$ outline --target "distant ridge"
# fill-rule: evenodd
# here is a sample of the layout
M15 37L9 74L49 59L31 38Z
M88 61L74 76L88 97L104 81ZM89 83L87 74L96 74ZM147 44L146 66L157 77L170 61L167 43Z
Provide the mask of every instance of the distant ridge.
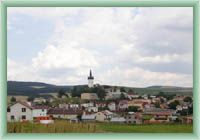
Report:
M8 88L8 95L16 95L33 96L37 96L41 94L45 95L45 93L56 93L61 89L62 89L69 92L75 86L88 86L86 85L70 85L62 86L50 84L39 82L31 82L13 81L9 81L7 82ZM152 86L141 88L133 87L117 86L115 86L120 88L123 87L128 91L130 89L132 89L135 93L142 94L158 94L159 92L163 92L171 94L186 94L191 95L192 93L193 88L191 87L185 87L167 86L161 86L155 85L157 86ZM102 85L108 87L112 87L114 86L106 85Z

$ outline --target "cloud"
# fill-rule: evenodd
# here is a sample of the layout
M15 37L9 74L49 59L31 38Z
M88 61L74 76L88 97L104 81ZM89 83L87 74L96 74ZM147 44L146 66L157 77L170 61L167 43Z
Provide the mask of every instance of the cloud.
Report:
M89 67L94 67L98 66L97 62L95 61L95 57L87 50L83 48L79 47L79 45L75 42L71 42L71 44L63 44L59 46L54 46L50 45L45 48L42 52L39 52L37 57L35 58L33 58L33 66L36 68L52 69L67 68Z
M27 73L26 77L22 78L27 80L31 79L58 84L82 84L86 83L86 79L89 69L93 69L96 76L96 81L101 83L118 84L131 86L164 85L188 86L192 86L192 68L190 68L192 63L192 29L193 27L192 8L165 8L160 8L12 8L8 8L8 16L25 15L33 18L36 20L45 20L54 23L54 31L49 37L45 47L33 58L28 67L33 70L23 69L24 73ZM21 79L21 76L14 71L8 71L9 75L9 79ZM172 68L170 72L166 69L161 69L165 65ZM177 70L178 67L185 68L186 72ZM38 76L31 78L30 75L34 74ZM12 65L8 67L14 67L14 63L10 62Z
M118 68L120 67L116 67L102 74L98 75L100 78L98 79L101 84L104 80L105 77L106 81L106 84L116 85L120 85L136 87L144 87L148 85L166 85L181 86L179 85L186 86L191 85L192 78L190 75L186 74L179 74L167 72L153 72L137 67L132 68L128 69Z

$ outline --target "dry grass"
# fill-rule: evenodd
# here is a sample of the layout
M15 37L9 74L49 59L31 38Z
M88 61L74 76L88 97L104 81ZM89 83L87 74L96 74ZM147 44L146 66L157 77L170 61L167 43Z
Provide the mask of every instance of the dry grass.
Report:
M7 102L10 103L11 98L14 97L15 97L17 101L27 101L28 96L7 96Z
M20 122L11 123L7 123L8 125L8 133L73 133L93 133L102 132L102 130L101 130L97 127L95 123L72 123L62 120L64 121L55 121L55 123L53 124L49 124L47 125L35 123L27 122L20 123Z

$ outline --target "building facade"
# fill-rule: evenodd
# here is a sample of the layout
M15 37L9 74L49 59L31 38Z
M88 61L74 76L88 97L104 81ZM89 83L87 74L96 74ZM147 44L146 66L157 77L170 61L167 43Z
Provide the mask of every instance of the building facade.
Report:
M24 121L31 121L33 120L32 107L25 103L21 102L18 102L13 105L8 107L7 110L7 121L9 122Z

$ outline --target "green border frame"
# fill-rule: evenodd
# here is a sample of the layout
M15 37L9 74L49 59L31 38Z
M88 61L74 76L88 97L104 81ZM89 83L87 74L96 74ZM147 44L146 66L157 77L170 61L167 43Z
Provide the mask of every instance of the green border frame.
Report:
M0 50L0 96L1 94L0 103L0 109L1 113L0 118L0 138L3 139L143 139L154 140L161 139L166 140L170 139L191 140L196 140L200 139L200 122L200 110L199 106L200 100L199 89L200 85L199 80L199 44L199 0L159 0L161 1L155 0L105 0L64 0L45 0L41 1L35 0L5 0L0 2L1 17L0 22L1 20L0 39L1 43ZM100 134L98 133L93 134L61 133L60 134L50 133L47 134L43 133L38 134L32 133L26 134L22 133L18 134L7 134L6 114L6 110L7 84L7 7L193 7L193 69L193 84L194 106L194 110L193 117L194 115L193 128L193 133L131 133L133 134L109 133L105 134L105 133Z

